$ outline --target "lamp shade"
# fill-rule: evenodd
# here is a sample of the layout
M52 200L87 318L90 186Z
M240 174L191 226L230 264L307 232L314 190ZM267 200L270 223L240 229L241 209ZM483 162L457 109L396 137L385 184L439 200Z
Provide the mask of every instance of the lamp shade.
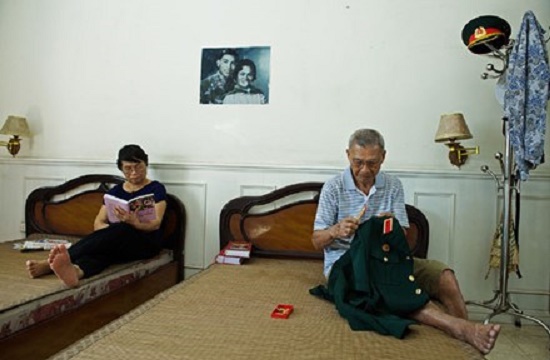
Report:
M24 117L12 116L8 116L3 126L0 130L0 134L9 135L16 135L22 137L30 137L30 131L26 120Z
M453 114L447 114L441 115L439 126L435 138L435 142L443 142L451 140L456 140L469 139L473 138L473 137L465 121L463 114L459 113L455 113Z

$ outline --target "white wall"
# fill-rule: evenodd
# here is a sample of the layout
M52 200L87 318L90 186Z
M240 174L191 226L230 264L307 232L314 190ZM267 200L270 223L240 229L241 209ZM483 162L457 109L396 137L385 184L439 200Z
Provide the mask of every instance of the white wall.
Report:
M453 1L280 0L276 1L235 0L178 1L174 0L0 0L0 120L12 113L27 116L35 136L22 144L21 157L76 159L112 159L121 144L131 142L141 143L156 161L195 162L233 164L301 164L342 165L343 149L352 130L366 126L378 128L386 135L389 149L388 166L401 168L450 169L443 146L433 142L440 114L457 111L464 112L475 138L470 144L480 144L483 153L471 161L464 169L478 169L501 145L499 133L501 110L493 95L494 81L482 81L479 77L489 59L470 54L462 43L460 30L470 19L487 13L507 18L516 34L524 11L532 9L546 28L550 25L550 2L543 0L475 0ZM266 106L202 106L198 104L198 87L202 47L263 45L271 46L271 77L270 104Z
M493 154L502 150L501 109L494 97L494 81L478 78L490 59L469 54L461 40L461 29L471 18L490 13L508 19L515 35L524 12L531 8L546 29L550 24L549 0L439 0L395 0L379 1L357 0L197 1L153 0L0 0L0 121L11 114L26 116L35 136L25 140L16 160L0 149L0 197L3 205L0 220L0 239L20 237L19 226L23 219L23 200L37 186L52 185L85 173L116 173L113 163L117 150L125 143L140 143L151 156L151 176L166 183L170 191L181 197L188 209L187 264L189 270L205 267L217 251L218 213L227 200L240 195L264 192L294 182L326 179L345 165L344 149L350 132L359 127L376 127L386 136L388 152L385 168L403 178L408 203L416 204L426 213L432 226L430 256L450 263L455 268L467 298L474 299L491 296L495 279L483 280L497 208L493 181L478 170L483 163L498 169ZM271 73L270 104L265 106L206 106L197 104L201 49L205 47L271 45ZM541 165L524 188L522 264L525 278L512 285L520 289L550 289L550 272L545 260L550 252L546 224L550 206L550 164ZM481 145L481 152L459 170L449 165L445 147L433 141L441 113L463 111L475 138L464 145ZM519 306L547 313L548 298L517 297Z

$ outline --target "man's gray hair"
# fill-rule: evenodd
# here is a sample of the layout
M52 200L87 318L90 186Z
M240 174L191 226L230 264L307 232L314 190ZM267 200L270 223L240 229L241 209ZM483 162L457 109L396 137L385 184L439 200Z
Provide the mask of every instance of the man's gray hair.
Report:
M377 131L373 129L359 129L354 132L350 137L348 146L349 150L354 145L358 145L362 147L373 146L379 146L383 150L385 150L385 144L383 136Z

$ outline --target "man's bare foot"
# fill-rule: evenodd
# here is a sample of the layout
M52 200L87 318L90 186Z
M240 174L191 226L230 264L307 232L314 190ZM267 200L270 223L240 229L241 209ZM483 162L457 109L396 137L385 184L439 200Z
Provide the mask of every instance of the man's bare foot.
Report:
M500 325L496 324L490 324L470 323L464 334L465 336L464 340L479 350L482 354L487 354L494 348L496 340L499 334L500 330Z
M80 275L77 268L71 263L70 257L64 245L58 245L50 252L49 265L50 267L59 279L63 281L66 285L70 287L74 287L78 286L79 282Z
M488 354L494 347L501 328L500 325L490 324L485 325L466 320L459 317L452 316L443 311L432 302L430 300L425 306L418 311L409 316L422 324L433 326L460 340L468 343L473 346L479 351L484 354Z
M50 268L48 260L27 260L26 263L26 267L30 277L35 278L48 274L52 272L51 268Z

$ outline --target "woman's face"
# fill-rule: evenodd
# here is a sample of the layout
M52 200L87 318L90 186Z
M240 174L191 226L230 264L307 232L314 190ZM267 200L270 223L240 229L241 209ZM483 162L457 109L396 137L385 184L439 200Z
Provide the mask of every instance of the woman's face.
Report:
M253 80L253 73L252 75L250 66L245 66L238 72L237 77L237 81L238 85L244 88L245 88L249 87Z
M146 178L147 172L147 168L146 164L142 161L138 162L122 161L121 167L121 171L122 171L127 181L133 184L141 184Z

